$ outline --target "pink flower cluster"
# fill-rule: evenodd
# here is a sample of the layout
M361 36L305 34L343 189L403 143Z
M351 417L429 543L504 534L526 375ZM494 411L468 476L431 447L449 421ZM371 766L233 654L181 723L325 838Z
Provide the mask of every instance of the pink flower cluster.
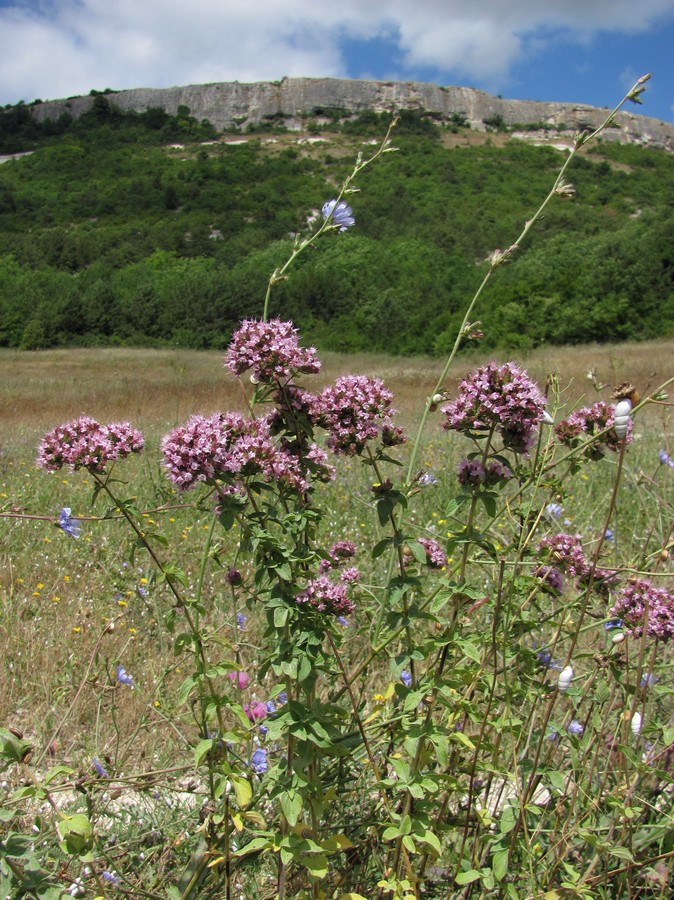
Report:
M306 604L321 612L331 613L336 616L346 616L354 611L355 605L348 595L348 582L337 584L332 582L325 574L321 574L317 578L309 580L305 589L296 596L296 603L302 605Z
M56 471L66 466L74 470L85 468L91 472L102 473L107 465L139 452L143 449L144 443L142 434L125 422L102 425L91 417L81 416L79 418L58 426L46 434L38 447L37 465L49 471Z
M435 568L439 569L444 568L447 564L447 557L442 547L437 541L421 537L418 541L424 548L426 552L426 563L429 568Z
M674 594L665 588L655 586L646 578L633 578L621 589L611 610L611 615L622 619L628 631L636 637L641 637L645 625L647 635L666 643L674 637Z
M567 574L574 578L580 578L586 575L590 569L581 542L581 536L562 533L545 537L539 543L537 547L537 553L546 555Z
M352 456L361 453L368 442L377 438L381 431L383 441L387 447L405 443L406 438L402 430L392 424L391 418L396 412L391 406L393 396L380 379L373 379L363 376L346 375L337 379L334 385L327 388L313 400L311 411L313 421L328 431L327 445L334 453Z
M220 481L232 483L249 476L259 476L268 481L277 483L286 488L300 492L308 489L308 482L302 471L299 459L282 447L278 447L271 438L268 420L246 418L241 413L217 413L207 417L197 415L165 436L162 445L164 461L172 481L181 490L189 489L202 482L213 484ZM307 468L313 468L326 478L330 477L330 467L326 466L324 452L312 445L307 455Z
M331 546L328 552L328 559L323 559L319 566L319 572L322 574L334 568L339 568L346 560L354 557L356 553L356 545L350 541L338 541Z
M467 433L494 429L501 436L504 446L517 452L527 452L533 441L535 428L543 416L545 399L536 385L523 370L513 363L506 363L500 366L495 363L490 363L475 370L460 382L458 397L441 409L446 417L445 428Z
M513 474L509 467L496 460L489 461L485 467L479 459L469 459L465 458L460 461L458 471L458 480L461 485L472 486L479 486L484 484L490 486L503 482L512 478Z
M614 407L608 405L603 401L599 401L591 407L584 407L574 412L566 419L561 421L555 425L555 432L559 441L571 448L575 448L583 441L613 426L614 422ZM600 440L587 448L584 453L589 459L598 460L603 458L606 449L616 453L620 448L622 442L612 429L605 433ZM628 425L626 440L627 444L632 440L633 424L630 418Z
M234 375L240 375L249 370L259 382L284 382L297 372L310 373L320 372L320 363L316 356L315 348L300 348L298 340L298 330L290 323L276 319L265 322L245 319L234 334L227 352L226 365Z

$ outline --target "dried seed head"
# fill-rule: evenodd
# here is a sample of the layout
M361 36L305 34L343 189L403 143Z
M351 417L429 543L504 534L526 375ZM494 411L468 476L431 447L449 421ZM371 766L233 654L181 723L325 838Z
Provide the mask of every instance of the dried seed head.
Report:
M639 402L639 394L635 386L628 382L624 382L615 387L615 388L610 398L616 401L629 400L634 406Z

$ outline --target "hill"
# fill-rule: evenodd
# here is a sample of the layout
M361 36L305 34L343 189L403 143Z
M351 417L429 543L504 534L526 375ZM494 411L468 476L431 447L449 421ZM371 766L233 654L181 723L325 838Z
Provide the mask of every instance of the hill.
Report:
M5 131L35 150L0 167L0 345L32 349L49 346L133 344L222 348L240 318L259 315L268 275L290 254L294 234L306 232L307 222L336 191L357 153L382 136L392 115L371 109L345 116L342 108L315 110L298 133L275 117L222 133L181 106L174 115L155 106L140 112L121 109L106 95L96 95L80 116L38 120L28 107L5 111ZM329 236L303 258L272 298L272 313L292 318L309 338L326 349L412 353L443 352L452 340L466 302L481 280L485 258L496 248L509 245L550 187L562 160L563 135L548 126L546 147L515 139L516 130L496 116L479 131L456 112L440 125L426 110L404 110L394 138L399 150L364 172L352 201L357 225L346 234ZM674 333L674 156L668 152L607 140L576 159L569 175L576 189L574 199L554 204L520 256L498 273L479 309L485 347L636 339Z

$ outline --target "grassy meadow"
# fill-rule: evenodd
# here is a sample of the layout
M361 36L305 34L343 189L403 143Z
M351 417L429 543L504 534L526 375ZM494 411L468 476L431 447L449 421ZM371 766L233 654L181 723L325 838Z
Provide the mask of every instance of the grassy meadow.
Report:
M193 414L244 408L241 384L224 369L222 353L176 350L103 349L0 352L0 512L0 641L4 662L0 723L20 730L37 748L31 761L39 772L63 763L85 778L94 757L118 775L118 796L134 795L133 813L108 799L103 806L108 830L124 830L124 850L109 846L109 859L147 859L159 874L185 864L195 844L176 835L194 828L193 809L202 788L193 776L194 718L178 696L186 665L163 626L172 601L142 549L133 551L121 518L101 497L92 505L92 485L84 472L47 474L35 467L36 446L46 430L84 413L104 422L126 419L146 435L146 451L118 466L119 492L132 491L149 530L165 535L188 579L187 594L196 591L203 538L213 517L211 507L172 490L160 462L159 443L163 434ZM671 403L651 403L635 419L635 439L626 452L622 485L603 561L618 566L638 556L642 546L672 547L674 512L674 470L657 462L660 449L674 453ZM644 397L674 374L674 341L542 349L517 360L544 389L549 374L558 373L548 404L566 410L610 397L614 384L630 380ZM382 377L394 393L400 420L411 435L441 366L435 359L322 354L323 370L303 383L313 390L347 371ZM253 607L232 606L223 575L238 557L235 528L212 547L214 563L204 575L205 617L216 633L235 644L242 668L266 650L262 614ZM439 412L428 422L419 461L438 481L416 504L410 521L424 533L443 540L452 534L453 518L443 512L457 492L456 468L464 451L461 436L443 431ZM372 474L355 459L341 459L336 480L328 486L321 541L372 539L379 527L372 506ZM617 462L609 458L583 469L561 501L568 529L600 538ZM366 709L385 691L390 675L384 661L375 660L358 686L358 699ZM344 644L343 663L355 670L367 657L368 643L355 635ZM461 376L490 357L460 356L449 376L447 391L451 397ZM55 526L61 508L68 506L83 525L80 540L74 540ZM241 897L267 897L256 877L241 875ZM249 699L265 700L276 686L271 675L249 688ZM382 578L384 560L362 560L366 584ZM134 677L133 691L115 682L115 667L121 663ZM492 525L493 540L508 543L508 524L503 518ZM236 611L246 614L245 628L237 626ZM128 881L129 896L165 896L157 893L136 894ZM154 846L147 833L163 835ZM587 377L591 369L600 392ZM671 703L669 687L662 702Z

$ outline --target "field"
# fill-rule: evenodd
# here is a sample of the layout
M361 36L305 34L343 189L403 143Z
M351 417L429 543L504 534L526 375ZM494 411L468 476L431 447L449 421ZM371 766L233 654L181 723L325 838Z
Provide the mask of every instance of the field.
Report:
M189 897L190 860L199 848L198 814L209 794L193 760L201 729L194 701L185 705L182 685L191 664L184 642L175 652L169 619L175 614L175 601L142 547L129 540L119 508L99 495L92 506L92 483L83 471L48 473L35 468L36 445L48 429L84 413L104 422L125 419L145 433L146 451L115 468L117 497L132 496L149 540L160 533L184 575L185 596L199 599L203 628L220 637L246 672L271 651L263 604L229 594L224 573L240 563L237 527L210 541L210 567L203 568L203 544L214 519L210 506L172 489L160 460L160 437L193 414L245 408L244 393L251 389L223 368L223 354L160 350L109 349L0 353L2 446L0 460L0 636L5 664L0 724L15 729L34 748L30 760L36 784L58 765L66 768L62 788L35 791L25 813L40 832L49 828L51 809L78 808L72 787L91 782L92 760L116 775L112 795L93 783L85 791L96 838L95 865L124 872L121 888L130 896ZM625 452L620 491L614 494L617 460L611 457L580 469L573 482L538 486L540 532L558 527L546 518L546 503L559 503L567 530L582 532L588 549L605 542L602 562L626 571L670 570L674 501L674 469L658 460L659 451L674 452L670 405L662 398L638 411L633 442ZM630 380L645 398L672 377L673 342L546 349L517 360L542 387L551 382L548 406L557 420L578 406L609 398L614 385ZM448 546L448 570L466 569L460 545L451 545L456 528L457 467L466 438L441 429L439 412L428 422L417 464L438 479L408 514L408 525ZM382 378L393 392L399 420L411 435L441 367L436 360L322 354L323 370L304 381L314 391L348 371ZM405 658L403 633L386 654L370 659L370 641L379 629L376 584L386 577L386 566L358 550L366 590L373 602L364 602L357 629L342 645L341 663L349 670L364 673L354 687L362 717L381 715L396 649ZM337 461L337 478L325 488L320 544L350 539L360 547L386 533L386 521L374 513L371 470L349 456ZM249 861L241 872L233 865L226 886L246 897L271 896L272 870ZM321 895L315 870L306 884L290 864L287 896L354 896L338 861L330 893ZM671 716L671 655L665 647L658 664L657 702L660 748ZM665 845L663 863L653 862L648 870L653 891L633 896L665 896L671 854ZM456 360L447 383L448 397L455 395L460 377L491 359L476 355ZM266 700L282 687L269 672L244 692L248 704ZM489 532L497 551L513 546L513 521L496 517ZM76 541L55 525L64 506L81 522L82 532ZM441 889L443 866L429 866L427 896L445 896ZM516 627L522 648L532 655L536 622ZM151 861L154 882L137 878L132 869L144 853ZM79 877L76 852L66 839L70 856L66 879ZM20 782L11 770L2 786L8 799ZM114 674L120 664L135 680L131 690ZM576 747L573 766L585 765L593 754L589 745L584 756ZM422 836L416 846L435 851L434 839ZM477 561L485 589L491 582L484 562ZM254 751L250 733L235 746ZM227 896L221 883L203 896ZM367 874L350 886L367 892ZM563 623L558 626L557 656L564 641ZM607 537L607 509L612 511L610 543ZM496 746L490 745L490 767L498 757ZM395 448L402 461L410 448ZM327 686L317 693L328 702Z

